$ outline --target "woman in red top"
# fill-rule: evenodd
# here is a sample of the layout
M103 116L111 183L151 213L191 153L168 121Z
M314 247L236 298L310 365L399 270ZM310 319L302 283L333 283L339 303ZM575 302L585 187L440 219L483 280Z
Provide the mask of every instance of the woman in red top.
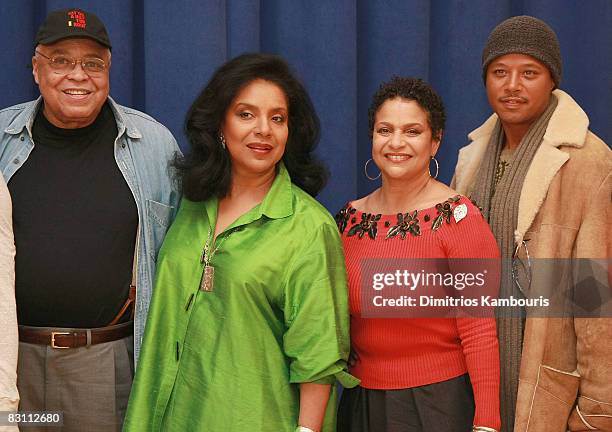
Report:
M367 196L347 204L336 217L344 245L349 284L351 311L352 374L361 379L361 386L344 390L339 413L339 432L402 431L444 432L493 431L500 429L499 404L499 358L495 322L488 308L472 308L486 317L461 314L452 300L471 296L464 272L461 281L457 270L463 266L472 267L465 258L487 260L494 271L498 263L499 253L494 237L478 209L468 200L437 180L437 162L434 157L439 148L444 126L445 116L441 99L428 84L418 79L396 77L379 88L369 109L369 122L372 135L372 158L382 177L382 186ZM416 276L438 275L419 287L405 272L406 268ZM499 281L492 270L486 283L496 294ZM425 307L432 296L445 301L442 308ZM441 288L436 286L442 277L451 279ZM435 176L429 174L432 159L435 163Z

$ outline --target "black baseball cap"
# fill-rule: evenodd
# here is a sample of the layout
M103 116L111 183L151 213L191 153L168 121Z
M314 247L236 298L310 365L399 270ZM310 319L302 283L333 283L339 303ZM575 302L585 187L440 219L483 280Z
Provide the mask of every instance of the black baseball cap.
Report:
M76 38L80 37L92 39L111 50L112 48L109 37L105 27L101 20L94 14L78 9L65 9L53 11L49 13L39 28L35 38L35 45L40 44L47 45L66 38Z

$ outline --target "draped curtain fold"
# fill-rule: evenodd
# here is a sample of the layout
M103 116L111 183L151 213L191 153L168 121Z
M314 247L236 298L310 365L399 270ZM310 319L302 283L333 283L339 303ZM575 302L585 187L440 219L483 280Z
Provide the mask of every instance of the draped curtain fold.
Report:
M111 95L119 102L147 112L163 123L173 132L183 149L188 147L183 131L184 117L190 104L218 66L228 59L245 52L260 51L284 55L307 86L321 120L322 132L318 154L329 166L332 177L319 199L332 213L349 200L366 194L379 184L364 178L363 165L370 155L367 109L373 93L381 82L395 75L416 76L428 80L442 96L447 110L447 125L439 156L441 181L449 182L456 162L458 150L467 143L467 134L491 114L481 77L480 56L488 34L495 25L509 16L527 14L542 18L558 33L565 67L561 88L569 92L585 110L591 119L591 128L609 144L612 138L612 0L362 0L176 0L90 0L86 1L42 0L11 0L2 2L3 24L0 28L3 90L0 94L0 106L4 107L38 97L29 67L36 29L48 11L76 6L98 14L107 26L113 45L111 76Z

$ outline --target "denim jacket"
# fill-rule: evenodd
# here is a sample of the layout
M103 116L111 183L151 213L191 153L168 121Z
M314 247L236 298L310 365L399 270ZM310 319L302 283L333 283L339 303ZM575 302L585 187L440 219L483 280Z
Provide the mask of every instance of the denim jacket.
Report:
M134 331L134 357L135 363L138 357L151 295L157 254L169 225L175 214L180 196L178 190L178 186L169 167L169 162L179 150L177 143L169 130L151 117L139 111L119 105L109 97L109 102L116 120L118 132L114 147L115 159L134 197L138 212L139 226L136 283L137 288ZM34 146L32 135L32 126L41 102L40 96L37 100L10 107L0 110L0 169L7 183L13 175L27 159Z

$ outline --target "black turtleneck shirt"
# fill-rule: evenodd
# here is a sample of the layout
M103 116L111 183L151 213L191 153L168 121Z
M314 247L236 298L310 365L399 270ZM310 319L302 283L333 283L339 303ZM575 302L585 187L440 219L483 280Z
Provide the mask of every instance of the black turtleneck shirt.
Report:
M114 155L114 142L119 132L110 105L106 103L93 124L83 128L64 129L54 126L45 117L41 106L31 129L35 146L25 162L8 183L13 203L13 217L16 248L16 291L18 322L23 325L54 327L80 327L89 328L106 326L115 317L127 298L131 277L138 218L134 197L118 167Z

